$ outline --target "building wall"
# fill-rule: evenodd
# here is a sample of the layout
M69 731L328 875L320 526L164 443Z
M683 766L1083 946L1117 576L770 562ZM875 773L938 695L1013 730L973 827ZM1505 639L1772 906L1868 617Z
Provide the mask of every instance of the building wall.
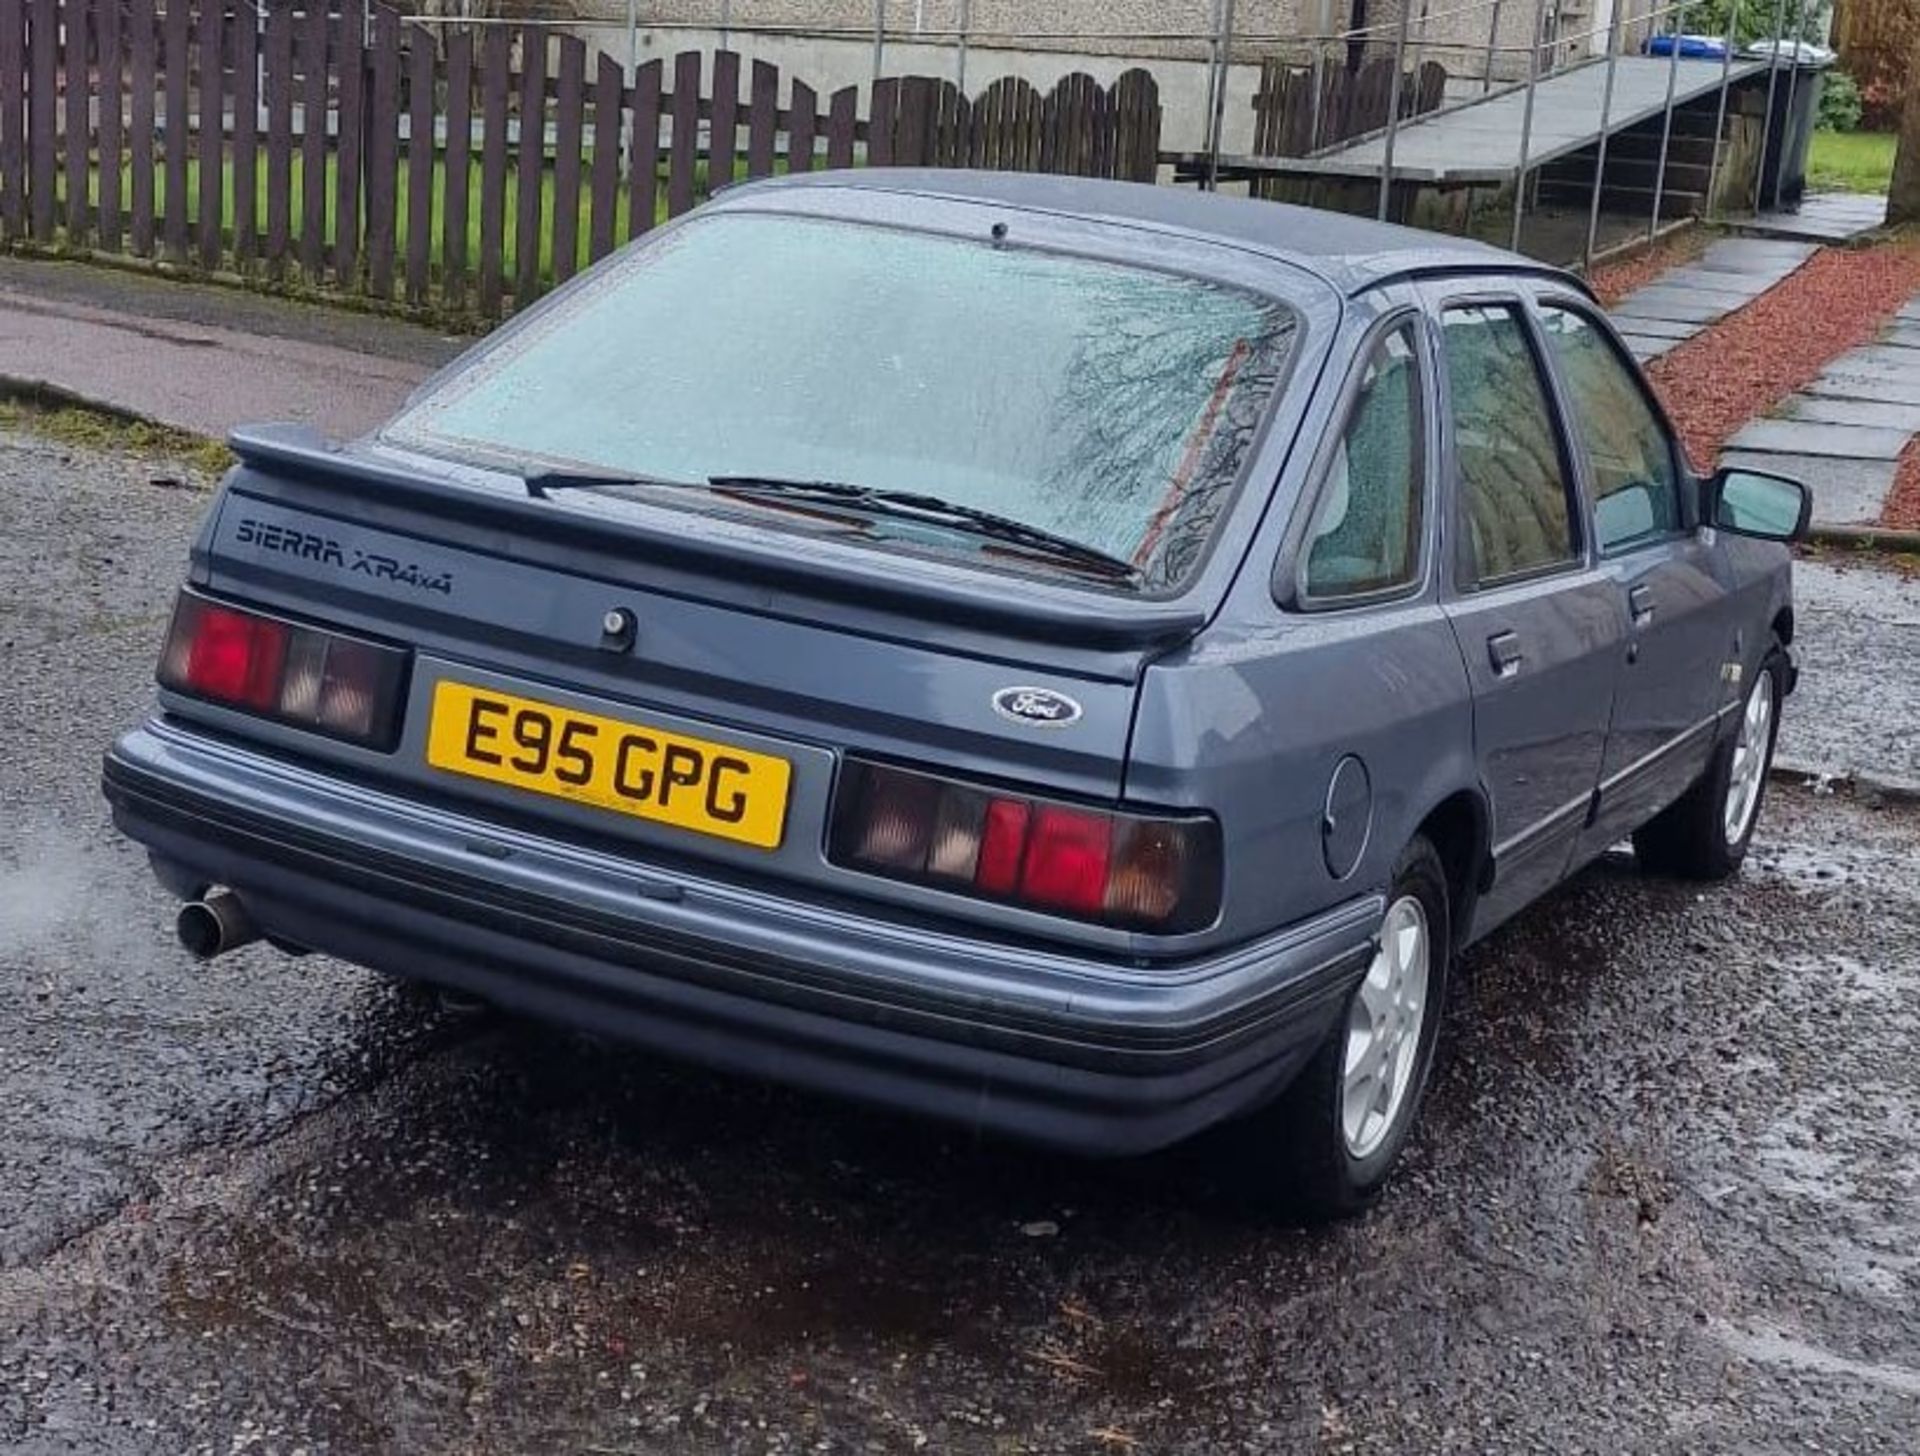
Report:
M718 28L723 18L739 29L798 29L870 38L878 9L883 9L887 34L905 41L920 33L942 44L962 25L964 4L972 48L1204 60L1209 54L1219 0L970 0L801 0L634 0L640 25ZM1496 56L1496 67L1522 75L1537 0L1415 0L1409 42L1427 47L1453 72L1480 75L1490 33L1516 54ZM1235 54L1305 53L1308 36L1347 30L1354 0L1234 0ZM1403 0L1366 0L1366 14L1377 48L1391 49ZM588 25L624 28L628 7L624 0L572 0L571 9ZM1583 11L1608 0L1548 0L1550 10Z
M964 63L953 36L962 24L962 0L633 0L638 30L628 33L626 0L572 0L582 34L623 61L632 49L642 61L690 48L709 49L721 44L720 19L730 22L725 42L748 59L767 60L825 93L853 84L865 88L873 77L876 4L885 5L882 73L947 75L974 93L1001 76L1014 74L1044 89L1069 72L1085 70L1106 84L1131 65L1149 65L1162 89L1164 148L1198 151L1206 138L1215 0L971 0L966 19L969 33ZM1547 34L1578 32L1605 22L1611 0L1367 0L1367 57L1392 55L1404 4L1414 6L1407 20L1408 61L1436 60L1449 71L1451 96L1471 96L1489 70L1497 83L1525 78L1538 5L1545 3ZM1277 55L1305 64L1314 53L1314 40L1347 29L1353 0L1235 0L1235 36L1222 113L1223 146L1228 153L1249 151L1261 59ZM1344 43L1322 41L1323 62L1339 65L1348 50ZM1642 14L1656 0L1622 0L1632 14ZM1598 53L1599 42L1582 42L1559 50Z
M1083 71L1107 85L1132 66L1148 65L1160 87L1163 148L1200 150L1205 139L1210 68L1204 59L1146 57L1032 48L992 48L972 46L965 57L964 87L974 95L1000 76L1019 76L1045 91L1066 74ZM755 34L734 29L724 39L748 63L761 59L810 84L822 97L849 85L860 89L863 115L874 70L872 39ZM914 43L889 37L884 48L884 75L920 74L960 79L958 52L949 44ZM1260 75L1257 65L1236 64L1229 72L1223 115L1225 146L1230 151L1250 148L1253 129L1253 99ZM718 29L642 28L635 38L638 61L643 62L689 49L712 51L723 41ZM591 43L624 62L629 56L629 36L623 24L574 26Z

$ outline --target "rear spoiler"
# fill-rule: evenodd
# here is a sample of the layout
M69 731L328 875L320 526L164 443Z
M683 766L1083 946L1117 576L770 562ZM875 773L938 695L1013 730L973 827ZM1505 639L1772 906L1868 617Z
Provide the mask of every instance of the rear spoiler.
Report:
M1015 639L1098 649L1163 649L1192 638L1210 616L1204 604L1188 600L1135 599L1026 582L1011 591L1006 581L932 563L925 571L904 572L876 553L872 569L848 568L844 554L828 558L756 545L745 532L666 530L638 521L614 522L478 489L370 448L341 448L304 425L271 424L239 427L227 441L242 465L242 478L235 482L250 494L273 493L272 482L324 486L332 496L362 496L370 506L409 507L448 519L506 529L515 537L606 549L610 537L624 537L645 548L652 559L714 573L720 580L752 583L761 598L772 584L815 598L982 630Z

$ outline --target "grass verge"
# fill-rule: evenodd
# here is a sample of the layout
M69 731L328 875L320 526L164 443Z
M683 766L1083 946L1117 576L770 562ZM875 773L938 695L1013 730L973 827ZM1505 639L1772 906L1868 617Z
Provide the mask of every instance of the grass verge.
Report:
M504 175L501 196L502 230L497 245L503 277L511 282L519 272L520 183L516 157ZM537 217L537 273L544 286L555 282L554 236L557 206L555 170L542 169ZM307 225L305 157L297 151L291 156L286 198L289 238L286 262L289 272L297 270ZM435 160L428 189L429 258L436 277L444 261L449 178L443 161ZM478 275L482 246L482 180L477 161L467 169L464 250L469 289ZM403 156L397 174L394 221L396 273L403 276L411 227L410 176ZM583 187L577 205L574 272L584 268L589 260L592 201L587 181L591 175L591 149L583 157ZM319 220L324 249L333 247L340 222L336 205L337 157L329 152L324 159L324 214ZM198 246L201 161L196 153L186 158L184 198L192 249ZM254 178L254 215L260 250L264 248L270 208L269 175L264 156L258 158ZM151 180L157 239L171 203L164 159L156 158ZM135 168L130 159L122 163L117 182L123 241L130 229ZM223 227L233 220L236 178L231 155L223 155L219 188ZM616 189L612 235L618 244L633 234L628 187ZM653 226L667 221L667 174L663 163L657 184ZM694 166L693 191L696 202L710 196L707 160L699 158ZM104 179L97 162L89 173L88 204L97 213ZM65 168L56 177L55 217L64 225L67 210ZM746 179L748 162L741 156L734 163L733 181ZM361 196L361 228L366 226L367 197ZM776 161L776 174L787 170L783 159Z
M1890 183L1897 138L1889 133L1816 131L1812 137L1807 166L1808 190L1884 193Z
M66 446L100 452L132 455L148 461L178 463L199 475L215 481L233 464L233 455L224 443L208 437L96 406L49 385L0 382L0 429L25 432Z

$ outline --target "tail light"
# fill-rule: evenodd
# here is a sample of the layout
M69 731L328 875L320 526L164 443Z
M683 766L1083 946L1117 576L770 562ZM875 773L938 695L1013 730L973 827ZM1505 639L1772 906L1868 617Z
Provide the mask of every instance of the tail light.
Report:
M1211 923L1218 910L1221 879L1218 824L1206 816L1160 817L1076 806L981 788L915 772L855 761L848 763L837 797L828 857L845 866L980 897L1121 927L1169 933L1197 929Z
M179 594L159 666L158 681L168 690L373 747L390 749L397 736L400 700L409 659L407 650L242 609L186 591Z

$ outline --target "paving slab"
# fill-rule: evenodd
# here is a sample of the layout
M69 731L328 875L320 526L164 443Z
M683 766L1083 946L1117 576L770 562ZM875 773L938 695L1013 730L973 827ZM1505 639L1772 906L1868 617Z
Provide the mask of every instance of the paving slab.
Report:
M1663 338L1650 337L1629 333L1622 333L1622 341L1632 355L1643 363L1667 354L1686 341Z
M1721 462L1774 471L1804 480L1814 496L1814 521L1825 524L1877 523L1894 482L1900 456L1920 431L1920 321L1892 324L1875 344L1851 350L1830 363L1821 375L1779 406L1773 415L1751 420L1730 438ZM1906 307L1920 311L1920 297Z
M1790 238L1834 242L1845 241L1884 225L1886 217L1886 197L1867 194L1839 193L1816 193L1805 196L1795 211L1764 211L1748 222L1739 225L1742 232L1769 238Z
M1726 304L1679 291L1669 291L1649 288L1631 295L1610 312L1614 318L1651 318L1703 324L1715 321L1732 311Z
M1868 401L1896 404L1920 404L1920 375L1903 377L1887 374L1829 372L1821 376L1806 387L1802 394L1819 399Z
M1814 496L1813 518L1824 524L1860 524L1878 521L1894 479L1897 466L1892 460L1858 460L1798 453L1730 449L1722 453L1721 464L1787 475L1805 483Z
M1776 285L1781 276L1771 269L1762 272L1722 270L1693 267L1683 267L1661 275L1647 286L1706 293L1746 301Z
M1692 322L1629 315L1623 318L1616 318L1616 323L1621 332L1652 338L1659 338L1675 341L1689 338L1700 332L1705 325Z
M1798 690L1782 716L1778 752L1782 758L1840 776L1856 770L1911 779L1920 778L1920 734L1910 730L1920 719L1920 580L1854 563L1838 566L1812 559L1795 564L1796 656L1802 669Z
M1725 237L1712 243L1699 258L1660 275L1609 310L1634 356L1643 362L1668 352L1675 344L1758 298L1799 266L1815 249L1810 245Z
M1713 269L1734 269L1742 271L1767 265L1797 266L1818 251L1818 244L1744 237L1731 237L1716 240L1688 266Z
M1685 266L1690 269L1724 278L1741 278L1749 276L1762 276L1778 281L1799 267L1805 260L1805 256L1789 256L1754 258L1731 256L1717 258L1710 254L1705 254Z
M1839 423L1820 423L1797 419L1756 419L1741 428L1728 443L1732 449L1786 452L1851 460L1896 460L1907 443L1909 431L1898 428L1881 428Z
M1904 378L1920 376L1920 352L1899 345L1876 343L1851 350L1831 361L1822 372L1827 375Z
M1734 305L1751 301L1756 294L1763 294L1783 277L1774 269L1741 273L1716 273L1710 269L1676 269L1644 284L1639 292L1667 292L1671 294L1706 294L1712 298L1723 298Z
M1780 411L1781 417L1792 420L1897 430L1909 434L1920 432L1920 402L1891 402L1844 398L1832 398L1804 393L1791 397Z

